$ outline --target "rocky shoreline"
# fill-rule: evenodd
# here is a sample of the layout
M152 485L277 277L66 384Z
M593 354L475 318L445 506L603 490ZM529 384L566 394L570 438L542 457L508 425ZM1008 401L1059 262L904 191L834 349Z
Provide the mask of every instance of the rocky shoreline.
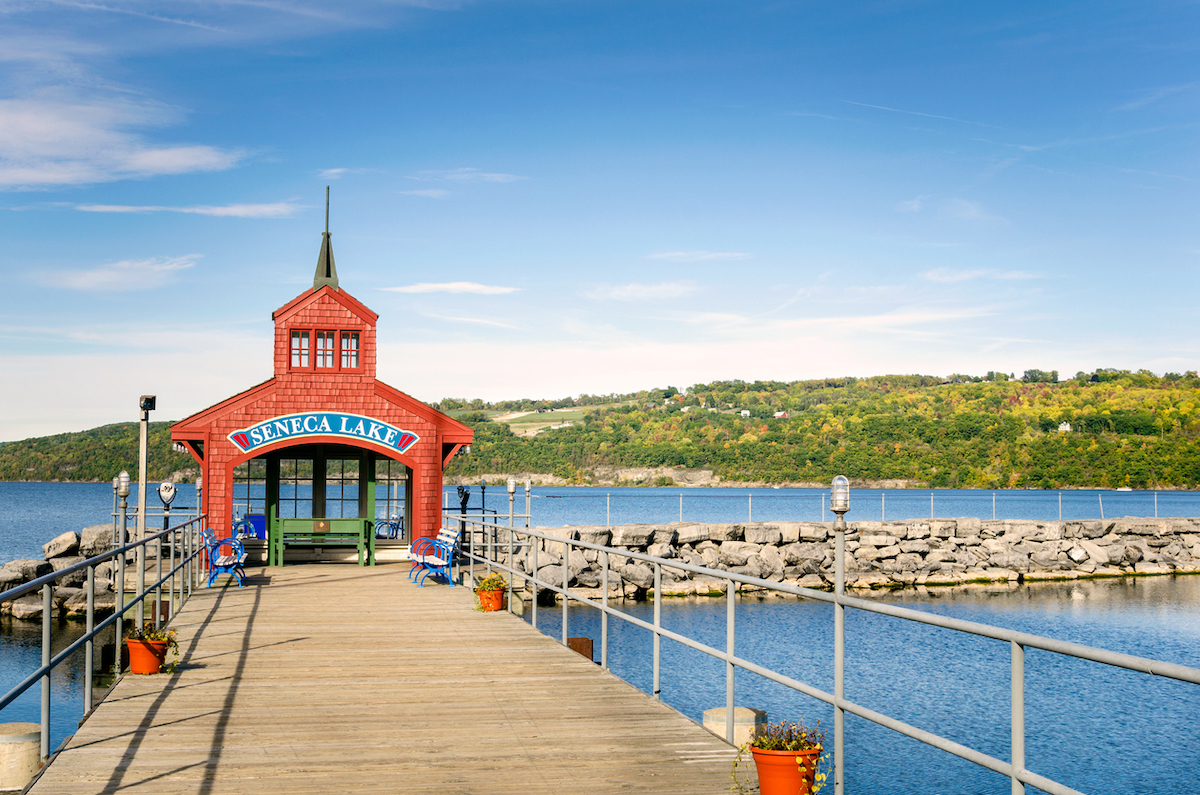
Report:
M1200 518L1128 518L1078 521L983 520L969 518L850 523L846 535L846 587L866 590L1178 574L1200 574ZM601 526L534 527L548 536L610 546L610 589L637 598L653 589L653 568L620 552L634 552L807 588L832 589L834 538L831 522L680 523ZM0 566L0 592L111 549L112 525L104 524L64 533L43 545L44 559L13 560ZM724 595L726 580L666 567L663 572L663 594L671 596ZM86 608L83 571L59 581L54 593L54 614L71 619L83 619ZM597 550L573 550L568 557L569 585L591 590L600 588L602 564ZM558 541L540 541L538 548L538 579L560 585L562 574L562 548ZM0 604L0 615L23 620L41 620L42 595L30 594ZM95 605L98 616L116 609L109 561L97 567ZM513 563L523 572L529 571L529 545L525 543ZM126 565L126 588L136 586L136 566Z
M981 520L970 518L851 523L846 534L846 587L864 589L959 586L974 583L1051 581L1089 578L1200 573L1200 520L1189 518L1156 519L1129 517L1118 519L1082 521ZM534 528L545 535L614 547L610 560L609 588L643 593L653 588L653 569L645 563L619 554L625 550L808 588L831 589L833 581L834 537L831 522L764 522L718 524L678 523ZM663 567L663 595L723 595L726 580ZM596 550L573 550L569 556L570 585L591 588L600 587L602 563ZM540 541L538 549L538 579L560 585L562 574L562 546L556 541ZM529 572L528 548L517 554L515 563L522 571Z
M42 546L44 559L20 559L7 562L0 566L0 592L63 569L112 549L113 526L109 523L85 528L80 532L69 531L61 534ZM82 620L86 618L86 571L78 571L58 580L53 592L53 609L56 616ZM96 567L94 607L97 616L109 615L116 607L115 591L111 587L111 570L115 563L107 561ZM43 609L41 593L30 593L16 599L0 603L0 615L28 621L41 620ZM136 569L132 566L126 566L126 587L136 586Z

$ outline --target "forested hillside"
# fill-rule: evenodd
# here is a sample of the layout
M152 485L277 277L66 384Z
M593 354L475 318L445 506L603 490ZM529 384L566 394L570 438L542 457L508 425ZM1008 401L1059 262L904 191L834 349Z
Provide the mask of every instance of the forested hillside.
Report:
M0 444L0 481L109 481L123 469L136 478L138 459L138 423L118 423L80 432L67 433ZM172 452L168 422L150 422L148 430L148 480L166 480L173 472L197 467L190 455Z
M1200 480L1200 381L1194 372L1157 376L1146 371L1101 370L1058 383L1057 373L1030 370L1020 380L993 373L983 377L890 376L791 382L718 382L696 385L682 392L672 388L638 393L634 405L597 409L576 425L521 439L480 411L461 414L477 431L472 455L455 459L451 473L544 472L587 483L592 468L602 465L633 467L678 466L711 469L725 480L780 482L826 481L838 472L860 480L905 479L936 487L986 488L1153 487L1194 488ZM485 408L513 409L514 403ZM1064 421L1072 430L1058 431Z
M1200 381L1195 372L1160 376L1144 371L1100 370L1059 382L1057 373L1029 370L1019 380L995 373L979 377L956 375L947 379L908 375L787 382L714 382L680 390L670 387L631 394L487 403L481 400L444 400L437 406L467 422L477 430L472 455L455 458L447 472L460 475L527 472L558 475L578 484L593 481L595 467L681 467L712 470L725 481L825 482L840 472L860 481L905 480L934 487L1037 488L1101 487L1196 488L1200 483ZM137 425L127 422L86 431L0 444L0 480L109 480L121 469L136 471ZM587 408L573 425L519 437L497 417L552 408ZM191 457L170 451L169 423L150 423L150 479L158 480L195 467Z

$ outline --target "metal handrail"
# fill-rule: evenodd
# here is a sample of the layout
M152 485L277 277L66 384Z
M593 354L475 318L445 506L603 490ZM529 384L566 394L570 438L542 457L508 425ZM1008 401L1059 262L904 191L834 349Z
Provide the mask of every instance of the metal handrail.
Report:
M465 520L493 534L509 529L506 564L497 557L497 544L491 542L481 555L473 548L474 532L468 533L468 545L462 552L468 558L473 579L475 561L508 572L510 605L517 577L533 592L531 624L537 628L537 588L562 595L561 643L568 645L570 599L601 611L601 667L608 669L608 618L610 614L653 633L653 696L661 699L660 681L661 641L664 637L726 663L726 739L733 744L734 722L734 669L741 668L897 732L1011 778L1014 793L1024 793L1026 783L1052 795L1084 795L1078 791L1024 768L1024 651L1027 647L1200 685L1200 669L1102 649L844 595L805 588L557 536L523 528L492 524L469 518ZM849 701L839 695L844 692L840 633L835 633L835 693L831 694L735 655L735 583L792 595L1010 643L1011 660L1011 694L1012 760L1005 761ZM663 567L725 580L727 605L726 647L723 651L661 626L661 580ZM609 555L642 561L654 566L654 610L653 623L630 615L609 606ZM571 548L591 549L602 555L601 601L570 591L569 556ZM562 586L537 579L537 544L534 540L562 543ZM519 571L513 566L518 534L528 540L528 572ZM843 793L842 769L843 737L835 735L837 773L834 792ZM844 576L841 554L835 558L839 582ZM462 521L462 516L446 517L446 521Z
M50 756L50 673L82 647L85 652L84 715L90 714L93 706L92 677L94 670L94 642L99 633L111 626L115 626L114 674L120 675L121 664L120 645L125 614L135 606L144 616L144 601L153 596L155 626L161 621L162 585L168 584L168 623L198 585L205 560L199 535L207 516L203 515L148 536L142 539L91 557L55 572L0 592L0 602L12 600L41 589L42 595L42 665L0 697L0 710L7 706L37 682L41 680L40 753L43 762ZM57 654L50 656L54 585L57 579L86 570L86 632ZM95 572L97 565L116 557L118 570L114 579L116 605L112 615L97 624L95 620ZM141 566L138 589L130 603L125 602L125 566L127 554L134 551ZM155 544L157 581L145 586L145 550L150 543ZM165 536L170 536L170 563L166 574L162 573L162 543ZM181 539L183 549L176 564L176 535ZM176 573L179 573L178 598L176 603Z

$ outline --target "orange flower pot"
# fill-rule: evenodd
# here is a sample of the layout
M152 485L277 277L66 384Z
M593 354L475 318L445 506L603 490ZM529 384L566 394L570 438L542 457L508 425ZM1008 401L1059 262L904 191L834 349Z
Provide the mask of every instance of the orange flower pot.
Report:
M804 751L771 751L751 747L751 750L757 771L761 795L809 795L812 791L822 749L818 748Z
M488 590L486 591L477 591L478 598L483 611L488 612L499 611L503 609L505 590Z
M139 640L130 638L125 640L128 651L130 672L137 674L157 674L166 657L168 641L151 641Z

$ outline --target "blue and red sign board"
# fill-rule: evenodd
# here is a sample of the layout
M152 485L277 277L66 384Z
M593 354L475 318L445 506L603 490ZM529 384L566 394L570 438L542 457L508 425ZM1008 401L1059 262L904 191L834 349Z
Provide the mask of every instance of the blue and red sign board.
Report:
M244 429L233 432L227 437L244 453L282 441L309 437L347 437L359 442L366 442L386 449L390 452L403 453L420 439L416 434L376 419L342 412L307 412L268 419Z

